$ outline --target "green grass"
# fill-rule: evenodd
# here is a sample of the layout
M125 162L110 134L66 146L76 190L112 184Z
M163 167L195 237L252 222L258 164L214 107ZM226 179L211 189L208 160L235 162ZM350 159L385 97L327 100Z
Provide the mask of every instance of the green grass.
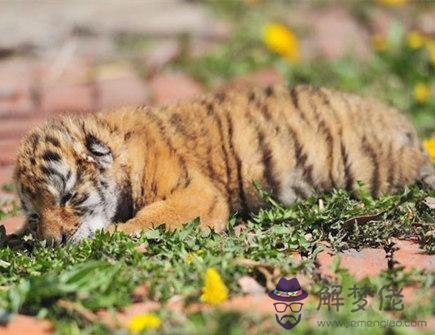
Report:
M245 331L251 327L271 327L264 318L219 311L195 313L187 316L186 322L180 322L177 315L165 309L164 305L173 295L180 295L187 304L198 303L205 272L208 267L217 267L232 296L239 294L238 279L245 274L251 276L264 286L267 281L263 274L255 265L247 265L239 260L247 259L263 263L280 270L283 275L306 275L318 283L307 289L315 293L319 287L319 273L315 261L315 255L325 248L325 240L333 250L368 247L386 247L390 236L416 238L428 252L433 253L433 237L434 212L422 201L431 194L415 185L399 194L375 200L364 194L360 200L351 199L344 191L336 191L326 195L317 195L286 208L270 199L271 207L254 214L238 237L233 228L240 223L236 216L230 220L228 231L223 234L199 232L196 220L176 232L166 232L163 227L146 232L135 238L118 233L112 236L102 233L77 245L51 247L42 242L35 241L29 236L13 247L4 242L0 250L0 320L4 322L16 312L50 318L56 323L59 333L84 333L101 334L109 331L104 324L90 323L79 314L66 310L56 302L60 299L71 301L80 305L91 311L102 309L116 310L132 303L132 292L136 286L146 283L149 289L147 298L164 304L158 315L164 320L163 332L190 333L196 331L199 335L205 329L215 329L215 334L221 334L222 321L229 325L229 329L235 334ZM379 277L370 279L372 285L380 286L388 282L393 282L399 285L414 283L431 287L433 280L433 274L421 272L406 273L399 268L391 270ZM427 316L434 310L435 305L422 306L410 316ZM290 255L296 251L302 254L302 263L296 263ZM359 217L375 215L373 220L364 224L358 223ZM372 318L383 314L372 310L366 316ZM349 311L341 316L345 321L354 316ZM298 331L307 332L314 329L304 326ZM144 252L137 251L138 246L144 247ZM320 199L323 203L323 209L318 208ZM187 261L188 255L192 255L192 263ZM349 218L357 218L355 224ZM341 271L336 263L335 270Z

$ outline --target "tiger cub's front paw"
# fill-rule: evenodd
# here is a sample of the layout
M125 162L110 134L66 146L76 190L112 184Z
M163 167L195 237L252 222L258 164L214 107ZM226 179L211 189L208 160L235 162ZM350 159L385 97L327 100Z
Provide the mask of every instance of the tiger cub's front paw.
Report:
M142 228L130 220L128 222L119 224L113 224L107 227L106 231L110 233L110 235L111 235L116 232L122 232L129 235L136 235L140 233Z

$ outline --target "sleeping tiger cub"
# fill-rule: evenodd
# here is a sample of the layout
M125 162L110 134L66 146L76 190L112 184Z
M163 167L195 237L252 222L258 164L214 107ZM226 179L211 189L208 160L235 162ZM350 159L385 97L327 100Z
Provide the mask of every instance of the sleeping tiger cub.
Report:
M337 188L343 188L356 194L356 181L362 181L374 196L392 192L419 179L435 187L434 170L411 125L397 110L370 99L328 89L299 86L289 89L278 85L244 91L220 93L170 107L123 109L82 117L72 117L51 121L30 133L20 146L16 164L15 181L28 226L36 231L38 237L56 242L77 241L91 236L99 229L116 230L131 234L163 224L169 229L174 229L199 216L202 228L211 227L218 231L225 230L229 215L235 212L246 214L264 205L252 181L257 182L277 199L287 205L314 192L322 192Z

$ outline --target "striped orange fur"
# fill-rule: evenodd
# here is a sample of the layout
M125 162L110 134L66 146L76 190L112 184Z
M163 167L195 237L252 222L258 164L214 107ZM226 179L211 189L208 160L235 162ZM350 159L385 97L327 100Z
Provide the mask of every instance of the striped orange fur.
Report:
M237 92L224 92L168 107L153 108L121 109L84 117L72 117L51 121L29 133L19 149L15 174L17 189L30 227L35 227L39 237L56 241L77 240L93 235L97 229L115 230L113 223L126 222L117 228L129 234L165 224L167 228L174 229L197 217L201 218L201 226L221 231L225 229L229 215L234 212L246 214L262 206L263 202L253 184L254 180L283 204L289 204L310 194L340 188L356 193L356 181L362 181L374 196L393 192L419 179L435 187L434 170L413 128L404 116L395 109L371 99L323 88L269 86Z

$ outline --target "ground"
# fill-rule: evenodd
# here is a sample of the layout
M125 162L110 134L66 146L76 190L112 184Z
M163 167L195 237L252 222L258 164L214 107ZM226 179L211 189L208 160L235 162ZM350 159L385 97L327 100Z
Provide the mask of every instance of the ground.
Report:
M229 230L223 234L200 234L194 221L175 233L166 233L162 227L136 237L99 235L76 246L51 247L28 236L16 245L6 244L4 236L18 230L23 220L15 200L11 178L16 148L26 131L50 117L66 113L91 113L97 110L127 105L150 105L169 104L223 87L236 89L246 85L275 83L324 85L377 98L396 106L409 115L423 140L435 136L435 7L429 2L408 3L404 0L382 0L370 2L314 1L305 4L258 0L197 2L169 1L141 2L110 1L103 6L99 2L47 3L0 3L0 208L0 333L65 334L127 333L136 326L147 332L176 333L280 333L284 331L275 321L272 302L264 292L274 289L280 277L296 277L308 294L301 323L291 331L297 333L330 333L330 328L319 325L319 321L341 321L332 331L346 333L353 323L365 321L390 322L389 326L371 327L374 333L428 332L435 331L434 252L435 194L420 185L413 185L396 195L374 200L361 189L362 196L358 201L342 190L316 195L287 208L264 195L271 205L244 221L236 215L229 220ZM208 286L220 292L218 306L201 297ZM206 273L211 267L217 271L219 280L208 285ZM324 295L335 284L342 286L340 295ZM427 323L404 328L397 322L420 321ZM352 333L366 333L368 325L352 327ZM365 310L354 311L359 297ZM362 296L357 288L369 287Z

